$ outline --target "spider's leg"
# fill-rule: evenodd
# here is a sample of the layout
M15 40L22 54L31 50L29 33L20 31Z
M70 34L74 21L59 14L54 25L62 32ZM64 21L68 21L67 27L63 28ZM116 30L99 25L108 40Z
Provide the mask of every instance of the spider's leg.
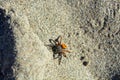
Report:
M57 42L59 43L57 44L61 44L62 38L61 34L60 37L59 35L57 39L54 40Z
M56 45L56 41L52 39L49 39L49 41L52 45Z
M62 55L68 59L68 58L65 53L64 51L62 54Z
M67 57L65 53L62 54L64 55L62 56Z
M70 53L72 51L67 50L63 50L62 52L66 52Z
M53 59L56 59L60 56L56 56L57 53L53 53Z
M53 54L53 59L56 59L54 52Z
M61 44L62 40L62 36L59 36L60 40L59 38L59 44Z
M59 53L58 58L58 64L60 65L62 57L61 53Z
M53 44L45 44L45 46L53 47Z

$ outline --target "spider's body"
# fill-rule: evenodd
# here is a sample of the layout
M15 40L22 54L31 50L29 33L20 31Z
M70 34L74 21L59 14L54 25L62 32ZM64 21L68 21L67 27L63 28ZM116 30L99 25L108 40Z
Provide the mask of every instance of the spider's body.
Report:
M55 46L56 48L56 52L59 53L63 50L62 49L61 45L57 45Z
M62 42L61 44L62 37L60 35L58 38L54 40L52 39L49 40L52 45L51 48L52 46L53 53L53 57L54 59L58 58L59 62L60 65L60 63L62 58L62 54L65 58L66 56L65 52L69 52L70 54L70 51L65 49L68 47L64 44ZM56 58L55 55L58 54L58 56Z

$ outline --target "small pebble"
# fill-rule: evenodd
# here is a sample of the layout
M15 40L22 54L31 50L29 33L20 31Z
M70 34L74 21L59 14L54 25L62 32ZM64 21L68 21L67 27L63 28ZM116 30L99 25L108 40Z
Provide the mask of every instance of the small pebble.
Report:
M86 57L83 56L81 56L80 60L82 60Z
M83 63L84 66L87 66L88 64L87 60L86 62L85 60Z
M80 34L77 32L76 35L77 36Z

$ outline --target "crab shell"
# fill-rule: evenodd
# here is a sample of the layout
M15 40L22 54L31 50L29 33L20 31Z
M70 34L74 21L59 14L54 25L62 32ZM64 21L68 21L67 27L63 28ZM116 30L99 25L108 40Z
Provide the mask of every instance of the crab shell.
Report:
M64 49L68 48L67 47L67 45L63 43L62 42L61 47Z

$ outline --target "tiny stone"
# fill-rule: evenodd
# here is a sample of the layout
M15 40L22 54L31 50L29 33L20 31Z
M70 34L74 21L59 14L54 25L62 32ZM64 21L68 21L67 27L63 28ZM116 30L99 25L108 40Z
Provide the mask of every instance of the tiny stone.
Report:
M69 32L68 37L70 37L70 33Z
M76 33L76 36L80 35L78 34L80 33Z
M83 56L81 56L80 60L82 60L86 57Z
M83 63L84 66L87 66L88 64L87 60L86 62L85 60Z

